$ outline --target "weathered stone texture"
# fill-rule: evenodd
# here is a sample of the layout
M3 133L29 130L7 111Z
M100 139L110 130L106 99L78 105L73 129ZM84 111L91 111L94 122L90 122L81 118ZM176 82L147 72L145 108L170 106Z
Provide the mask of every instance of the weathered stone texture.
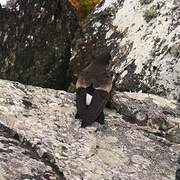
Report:
M175 142L180 143L180 105L177 101L173 100L168 100L168 99L151 94L139 93L128 93L126 92L122 93L115 91L112 93L111 106L114 108L121 114L123 115L124 119L132 123L135 123L143 127L149 132L154 133L160 136L162 136L170 140Z
M0 180L23 180L36 179L40 180L53 179L57 179L58 177L58 173L57 175L50 166L41 161L41 159L34 152L30 150L25 146L13 137L12 134L10 137L10 131L9 131L0 125Z
M74 94L54 90L22 85L22 84L0 80L0 124L11 129L11 131L18 135L19 142L30 145L39 158L46 159L51 167L56 167L56 172L62 172L65 179L72 180L112 180L121 179L126 180L153 179L174 180L177 166L177 158L180 148L179 144L169 143L163 138L154 136L147 133L136 125L123 120L122 116L111 110L105 110L106 125L101 127L94 125L85 129L80 128L80 121L74 118L76 111L74 103ZM7 169L3 166L4 162L0 161L1 171L6 172L11 177ZM15 168L13 163L8 165L10 170ZM28 160L30 165L29 169L34 163ZM14 179L18 177L14 174ZM17 146L17 154L19 151ZM37 163L35 169L39 164ZM0 156L2 159L2 153ZM4 158L8 160L8 157Z
M113 75L114 87L117 91L128 91L135 92L140 91L168 97L168 98L180 100L180 23L180 4L179 0L152 0L148 1L144 0L103 0L101 4L96 8L83 25L82 30L79 34L79 39L75 48L73 57L71 59L71 65L72 71L76 74L96 56L104 51L111 51L112 59L110 66Z

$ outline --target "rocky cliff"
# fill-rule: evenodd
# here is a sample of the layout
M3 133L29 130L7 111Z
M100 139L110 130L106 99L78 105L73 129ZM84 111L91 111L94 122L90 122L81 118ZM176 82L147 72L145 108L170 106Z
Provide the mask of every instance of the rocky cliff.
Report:
M101 126L95 123L90 127L84 129L80 128L80 120L76 119L75 95L68 92L25 85L0 79L0 180L23 180L27 179L48 180L132 180L147 179L152 180L156 179L171 180L179 180L180 176L180 96L179 81L180 73L179 69L180 63L179 58L180 54L179 45L179 0L161 0L103 0L90 16L86 20L81 29L76 35L76 46L71 61L71 69L75 75L93 59L96 55L105 51L110 51L112 56L110 67L113 77L114 86L111 95L109 109L105 109L105 125ZM71 54L70 47L74 33L78 26L78 19L76 10L65 0L41 1L23 1L17 0L11 9L0 9L0 77L45 87L65 88L68 80L67 71L69 58Z
M180 2L176 0L111 0L111 1L103 0L100 4L88 18L83 25L82 29L79 33L79 38L71 62L72 71L75 74L84 67L98 54L105 50L111 52L112 58L110 66L113 75L114 85L114 89L118 91L129 91L136 92L138 91L151 93L162 96L165 96L171 99L176 99L180 101L180 36L180 23L179 25L180 17Z
M122 115L107 109L105 112L106 125L102 126L95 124L85 129L80 128L80 121L74 118L76 111L74 99L75 95L67 92L22 85L16 82L11 82L0 79L0 175L0 179L5 180L19 179L17 180L29 179L78 180L82 179L91 180L126 180L153 179L174 180L177 167L178 167L177 161L180 150L180 145L154 133L143 127L131 122L127 122ZM128 93L117 93L112 96L116 101L116 106L121 107L117 100L121 99L125 106L134 100L134 104L137 100L141 105L146 104L145 95L140 94L136 96ZM174 114L178 105L173 101L163 101L157 97L151 97L152 101L148 100L149 104L152 102L152 106L156 104L155 109L169 108ZM179 125L173 118L169 118L169 122L175 131ZM134 113L131 106L128 112ZM158 128L154 128L155 132L157 132Z
M63 89L67 88L69 82L68 71L68 65L71 54L71 42L74 36L74 33L78 27L79 20L77 10L66 0L55 0L29 1L17 0L11 4L9 8L1 8L0 11L0 78L18 81L23 83L58 89Z

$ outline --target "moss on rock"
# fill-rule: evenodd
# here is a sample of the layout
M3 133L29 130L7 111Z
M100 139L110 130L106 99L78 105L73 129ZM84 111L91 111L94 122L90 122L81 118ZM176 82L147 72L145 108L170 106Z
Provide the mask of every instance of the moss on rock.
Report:
M144 16L143 16L146 22L148 23L153 19L157 17L157 11L155 7L153 6L149 9L148 9L144 12Z

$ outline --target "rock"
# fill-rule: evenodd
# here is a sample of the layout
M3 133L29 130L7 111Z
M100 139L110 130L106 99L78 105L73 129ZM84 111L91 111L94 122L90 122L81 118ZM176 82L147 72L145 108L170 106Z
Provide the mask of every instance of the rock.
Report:
M80 128L80 121L74 118L76 111L74 99L74 94L50 89L45 89L38 87L26 86L19 83L0 80L0 129L4 129L7 134L10 130L13 137L10 137L7 146L9 146L11 141L16 141L17 145L14 151L6 156L1 153L0 158L4 157L4 161L0 161L0 165L3 178L15 179L19 177L16 170L14 174L8 173L8 169L13 169L15 164L5 163L11 157L16 160L17 154L27 150L32 149L33 153L37 155L37 160L34 160L35 164L34 169L42 164L39 169L39 174L42 173L39 179L44 177L43 173L47 167L52 174L60 174L57 179L61 179L61 175L68 180L77 180L84 179L88 180L113 179L133 180L146 179L155 179L174 180L177 167L177 160L180 148L179 144L170 143L162 137L152 138L146 135L145 131L134 124L125 121L121 115L111 110L106 109L105 113L106 125L99 127L89 127L85 129ZM34 175L30 170L33 164L31 159L23 154L21 164L23 164L25 158L29 158L27 171L27 174ZM1 141L0 149L6 145ZM48 163L44 169L44 162ZM29 103L24 103L25 99ZM22 168L21 174L24 173Z
M3 180L13 180L11 179L22 180L40 179L44 180L47 179L51 179L51 177L53 177L58 180L59 175L52 167L47 164L46 164L38 157L36 153L31 150L30 150L25 146L23 145L17 140L13 137L8 129L4 129L2 125L0 125L0 179Z
M176 180L179 180L180 178L180 155L178 160L179 168L177 168L176 173Z
M23 83L45 87L49 87L57 89L63 89L67 88L69 82L68 71L68 65L71 54L71 43L79 23L78 13L74 7L66 0L56 0L58 1L44 0L35 2L31 1L16 0L11 4L10 8L2 8L0 11L0 78L18 81Z
M138 93L131 93L127 92L121 93L123 92L114 91L112 95L111 106L116 109L119 113L123 115L124 119L132 123L135 123L141 126L142 126L146 127L149 132L155 133L168 139L175 142L180 143L180 105L177 101L173 100L169 100L152 94Z
M150 93L166 97L180 101L180 57L180 37L179 39L180 29L179 20L180 4L178 0L110 0L103 0L100 4L88 18L83 25L81 32L79 32L79 39L77 42L71 61L71 68L73 73L76 74L90 62L96 55L106 51L110 51L112 56L110 67L113 75L114 87L115 90L120 91L139 92Z

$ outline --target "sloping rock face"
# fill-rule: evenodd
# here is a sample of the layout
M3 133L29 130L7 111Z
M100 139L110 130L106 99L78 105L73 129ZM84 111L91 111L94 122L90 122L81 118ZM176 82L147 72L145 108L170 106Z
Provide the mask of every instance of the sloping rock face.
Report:
M74 94L54 90L22 85L22 84L0 80L0 127L1 131L0 142L0 150L5 152L0 153L0 159L4 160L0 162L0 171L1 179L23 179L24 172L26 172L26 177L34 177L37 169L39 173L38 179L44 179L44 172L47 170L52 178L50 179L57 179L78 180L83 179L92 180L117 180L121 179L126 180L153 179L174 180L176 172L178 155L180 152L180 145L168 142L163 138L153 138L147 137L147 133L136 125L123 120L122 116L110 110L105 111L106 125L99 127L94 125L85 129L80 128L80 121L74 118L76 111L74 99ZM22 172L18 171L16 163L5 164L12 156L11 162L16 162L21 164L25 163L26 170L22 169ZM19 157L22 153L22 162L19 162ZM46 162L47 168L43 167ZM28 154L23 152L28 150ZM11 131L11 137L8 136ZM9 155L6 151L10 151ZM14 141L16 145L14 148ZM31 158L36 157L36 159Z
M119 91L130 91L134 92L139 91L146 92L168 97L168 98L180 100L180 36L180 26L179 22L180 2L176 0L110 0L112 1L104 0L102 2L89 17L82 27L82 32L79 33L80 38L77 43L71 62L72 71L76 74L94 58L98 54L104 51L110 51L112 56L110 68L113 74L114 88Z
M127 121L138 124L140 126L145 130L152 133L166 138L173 142L180 143L180 104L176 101L171 100L171 101L161 97L155 95L142 93L126 93L128 92L121 93L116 91L112 93L111 106L118 112L123 115L123 118Z
M16 3L12 5L11 9L4 8L0 9L0 78L18 81L23 83L58 89L65 89L68 84L68 77L67 73L69 60L71 55L71 42L79 22L78 13L74 7L66 0L53 0L31 1L15 0Z
M38 180L52 179L52 178L56 179L60 176L52 169L52 167L48 165L41 161L41 160L36 153L35 153L27 148L27 147L22 145L19 141L12 136L10 130L6 129L0 125L0 162L1 160L0 167L0 179L3 180L12 180L17 179L15 180L28 179L40 179Z

